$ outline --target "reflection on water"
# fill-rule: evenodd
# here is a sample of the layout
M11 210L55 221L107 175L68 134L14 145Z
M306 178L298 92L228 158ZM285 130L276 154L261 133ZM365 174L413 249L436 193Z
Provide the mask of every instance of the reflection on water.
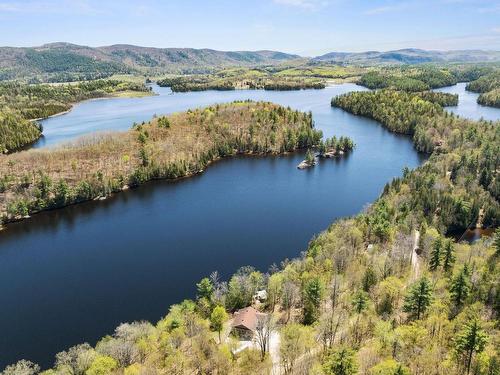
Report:
M95 343L97 339L111 332L120 322L145 319L155 321L165 314L171 304L193 296L195 283L216 269L225 278L242 265L252 265L264 271L273 263L297 256L313 235L324 229L336 218L355 214L380 194L386 182L399 175L404 167L415 168L424 158L415 151L409 138L390 133L374 121L352 115L329 105L332 96L361 88L351 83L326 89L282 92L251 91L209 92L170 94L168 89L159 89L160 96L129 99L106 99L81 103L69 114L44 120L45 139L37 146L58 144L93 130L124 130L134 122L149 120L154 113L161 114L214 103L241 99L268 100L312 113L316 125L327 137L345 135L351 137L357 145L355 150L345 158L324 160L311 170L300 171L295 167L303 158L303 153L273 157L238 157L214 163L203 174L176 182L157 181L117 195L105 201L91 202L39 214L26 221L10 225L0 235L0 368L21 358L26 358L47 366L51 365L55 353L81 342Z
M477 241L484 237L489 237L493 235L494 233L494 228L470 228L465 231L457 240L460 241L465 241L469 243L472 243Z

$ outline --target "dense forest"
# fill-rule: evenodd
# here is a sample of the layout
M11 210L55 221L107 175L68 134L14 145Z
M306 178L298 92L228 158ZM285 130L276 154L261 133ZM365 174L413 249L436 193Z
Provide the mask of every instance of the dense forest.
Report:
M23 117L19 112L2 109L0 112L0 153L3 153L20 149L36 141L42 134L42 126L36 122L30 121Z
M299 258L285 261L263 273L248 266L240 268L226 283L215 272L198 282L196 298L172 306L166 316L155 324L147 322L123 323L94 346L81 344L57 354L53 367L42 374L267 374L273 371L288 374L340 375L436 375L497 375L500 367L500 334L499 330L500 298L500 231L473 244L454 241L453 234L462 232L471 225L498 226L500 217L500 190L498 181L500 137L499 123L465 120L444 111L440 104L455 101L457 97L441 94L417 94L388 90L351 93L333 99L331 104L356 114L376 119L391 130L410 135L418 149L432 154L429 160L414 171L404 169L403 176L388 183L380 197L360 215L338 221L314 238ZM156 119L119 136L81 141L76 147L49 151L35 151L3 157L2 165L11 165L1 174L10 176L4 191L18 194L10 202L14 214L23 215L40 202L58 204L87 190L89 197L149 178L182 176L189 171L203 169L211 159L240 151L277 152L319 144L320 135L312 129L311 116L270 104L240 102ZM256 326L256 347L240 351L237 337L228 334L230 313L252 304L262 312ZM185 156L192 149L191 159L170 159L174 155L164 155L162 145L186 130L211 141L197 149L189 142L176 146ZM21 361L5 369L3 375L36 374L39 367L28 361ZM105 151L113 170L84 170L81 164L92 165L92 157L102 157ZM46 169L35 173L27 168L36 158ZM255 302L254 294L265 289L268 297L261 303ZM279 332L277 348L270 350L271 332ZM65 165L75 165L56 177L54 173Z
M0 83L0 129L0 152L3 153L17 150L37 140L41 135L42 130L40 125L31 120L45 118L69 110L74 103L87 99L109 96L130 91L136 94L149 94L149 89L142 84L112 80L97 80L75 84L58 85L38 84L26 84L15 82L6 82Z
M405 65L398 67L393 67L373 68L361 76L358 83L372 89L377 89L388 88L411 92L418 92L441 87L453 85L458 82L475 80L489 74L494 71L494 66L462 65L446 65L442 66L428 65L419 66L411 65Z
M198 173L205 169L209 163L219 158L240 153L264 154L269 153L281 153L320 144L321 132L314 129L311 115L268 103L258 103L247 101L198 109L166 117L158 117L149 123L137 124L130 131L116 134L90 136L79 140L72 144L49 150L32 150L20 153L0 156L0 214L3 222L20 219L34 212L106 196L130 186L136 186L150 180L162 178L173 179Z
M165 78L157 81L158 85L171 88L175 92L215 90L254 89L275 90L325 89L325 83L324 79L307 76L300 76L293 74L274 74L270 73L265 69L226 69L210 75L202 75L180 76L169 78Z
M391 88L399 90L410 91L414 92L428 90L432 88L442 87L452 85L457 82L457 78L447 69L443 69L427 67L427 68L406 67L402 68L391 68L372 71L365 74L361 77L359 83L362 85L372 89Z
M494 89L485 93L482 93L478 98L478 103L482 105L500 108L500 87L495 89Z
M500 108L500 69L496 69L486 74L485 74L467 84L466 89L475 92L480 93L480 96L478 98L478 103L483 105L495 107Z

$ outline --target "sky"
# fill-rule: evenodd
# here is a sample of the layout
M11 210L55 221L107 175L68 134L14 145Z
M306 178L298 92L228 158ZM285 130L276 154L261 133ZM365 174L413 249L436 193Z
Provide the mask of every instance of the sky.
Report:
M474 49L500 50L500 0L250 0L55 0L0 0L0 46L36 46L52 42L61 41L91 46L118 44L131 44L155 47L177 47L210 48L221 50L257 50L268 49L310 56L336 51L392 50L402 48L417 48L437 50Z

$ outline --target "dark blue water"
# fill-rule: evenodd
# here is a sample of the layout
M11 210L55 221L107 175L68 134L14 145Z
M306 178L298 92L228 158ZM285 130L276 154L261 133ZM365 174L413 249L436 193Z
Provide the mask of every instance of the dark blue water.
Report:
M331 96L361 88L348 84L326 89L291 92L242 91L236 92L208 92L166 95L169 89L161 89L160 96L136 99L109 99L85 102L77 106L71 113L44 121L46 144L53 144L93 130L126 129L135 121L147 120L155 113L160 114L208 104L249 98L269 100L303 110L312 110L316 126L328 136L350 135L358 147L344 159L325 160L313 169L302 171L296 169L304 154L265 158L241 157L224 160L210 166L204 174L177 182L154 182L102 202L92 202L40 214L26 221L10 225L0 235L0 368L21 358L33 360L46 367L52 364L55 353L81 342L95 343L98 338L110 333L121 322L145 319L155 321L165 314L171 304L194 296L195 283L216 269L225 278L244 265L253 265L264 272L273 263L298 256L313 235L324 229L336 218L355 214L377 197L386 183L406 166L413 168L422 163L422 156L416 153L409 138L390 133L374 121L352 115L330 107Z

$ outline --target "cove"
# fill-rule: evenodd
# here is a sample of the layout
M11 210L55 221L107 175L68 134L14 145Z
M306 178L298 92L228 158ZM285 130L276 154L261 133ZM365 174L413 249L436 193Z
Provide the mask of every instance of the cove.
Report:
M137 320L157 321L172 304L194 296L196 282L216 269L225 279L243 265L252 265L265 272L271 264L300 255L313 235L323 230L337 218L356 214L379 195L385 183L401 173L402 167L417 167L425 159L415 151L409 138L391 133L374 121L352 115L330 106L331 96L363 88L347 83L325 89L289 92L241 91L170 94L169 89L156 89L159 96L133 99L108 99L85 102L78 105L70 113L44 121L45 137L36 147L50 146L96 130L104 131L126 129L134 122L146 121L153 115L239 99L267 100L305 111L311 110L317 127L328 137L346 135L355 141L357 148L347 158L323 161L312 170L298 171L296 166L303 157L303 153L274 157L238 157L214 163L201 175L175 182L157 181L117 195L103 202L91 202L35 215L29 220L9 225L0 235L0 355L0 368L21 358L31 359L45 367L51 365L56 353L82 342L94 343L122 322Z

